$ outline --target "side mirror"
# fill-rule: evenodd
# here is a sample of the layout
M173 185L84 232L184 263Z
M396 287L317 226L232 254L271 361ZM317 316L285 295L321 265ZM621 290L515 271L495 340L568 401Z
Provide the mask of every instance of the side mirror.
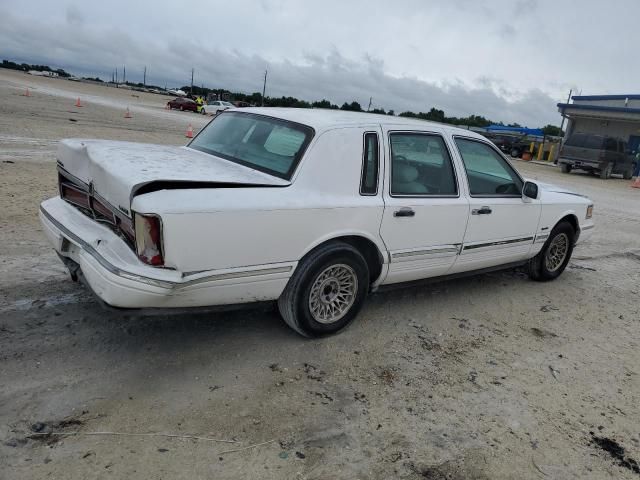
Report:
M532 182L528 181L523 185L522 196L525 198L534 199L538 199L539 190L538 185Z

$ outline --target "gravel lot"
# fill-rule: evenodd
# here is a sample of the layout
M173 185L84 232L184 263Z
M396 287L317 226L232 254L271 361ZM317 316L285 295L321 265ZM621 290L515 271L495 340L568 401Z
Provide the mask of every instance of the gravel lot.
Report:
M568 269L557 282L534 284L518 271L510 271L372 295L356 323L341 335L322 340L306 341L289 330L271 308L212 314L141 317L103 310L86 290L72 282L44 238L37 219L38 203L56 193L54 142L65 137L90 137L182 144L188 123L199 130L208 120L198 115L163 110L167 97L31 76L0 69L0 464L0 479L62 478L227 479L243 478L378 479L638 478L640 454L640 192L621 179L605 181L583 174L562 175L556 168L517 161L516 166L524 175L588 194L595 202L596 231L590 242L578 247ZM98 432L167 434L202 438L120 435L89 435ZM122 118L128 105L134 118ZM85 107L73 106L79 95ZM29 85L31 97L21 96Z

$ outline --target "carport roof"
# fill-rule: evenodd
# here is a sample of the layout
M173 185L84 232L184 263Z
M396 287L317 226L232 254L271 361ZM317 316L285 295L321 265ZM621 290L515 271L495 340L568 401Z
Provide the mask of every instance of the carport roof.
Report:
M640 108L619 107L615 107L594 105L586 105L574 104L558 103L557 106L559 110L563 111L567 109L588 110L602 111L619 112L629 113L640 114Z
M640 122L640 108L620 107L593 105L570 104L562 103L558 103L557 106L560 113L569 117L587 117L600 119L633 122Z
M618 94L614 95L599 95L577 96L570 97L575 100L586 101L612 100L640 100L640 94Z

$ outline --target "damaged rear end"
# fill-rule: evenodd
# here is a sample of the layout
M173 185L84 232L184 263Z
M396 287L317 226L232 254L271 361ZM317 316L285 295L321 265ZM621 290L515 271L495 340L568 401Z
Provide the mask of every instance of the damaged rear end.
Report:
M202 275L186 275L174 258L167 261L162 207L156 210L153 201L140 212L132 208L136 199L166 191L197 191L219 189L243 189L285 187L289 182L190 148L95 140L63 140L59 146L57 167L59 196L41 203L40 216L46 234L69 269L73 278L83 277L94 292L108 304L120 307L181 307L233 302L233 295L220 303L184 294L203 282ZM180 245L173 245L173 252L179 251Z

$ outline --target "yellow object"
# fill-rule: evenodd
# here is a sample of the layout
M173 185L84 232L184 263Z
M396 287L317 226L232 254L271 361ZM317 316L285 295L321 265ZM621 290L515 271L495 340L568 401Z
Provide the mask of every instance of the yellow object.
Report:
M537 157L537 161L541 161L544 147L544 143L541 143L538 150Z
M551 145L548 158L548 161L553 161L553 157L555 146L556 145Z
M530 153L533 153L534 149L534 142L531 142L529 150Z

